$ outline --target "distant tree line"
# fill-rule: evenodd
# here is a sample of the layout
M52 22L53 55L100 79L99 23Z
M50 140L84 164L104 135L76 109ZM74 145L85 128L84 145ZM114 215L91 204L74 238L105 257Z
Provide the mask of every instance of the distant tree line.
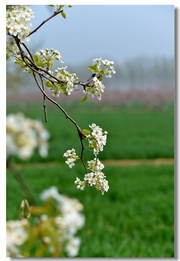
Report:
M114 76L112 80L106 79L104 83L108 88L117 89L143 89L151 87L158 88L165 88L174 87L175 77L174 58L162 57L155 57L151 58L144 56L139 57L127 60L121 63L118 61L114 61L115 63L116 74ZM75 69L78 75L82 75L82 77L87 77L84 64Z
M155 57L151 58L144 56L139 56L139 57L127 60L120 62L120 59L115 61L115 65L116 73L111 80L107 79L104 80L104 84L107 88L112 89L117 89L121 90L126 89L133 89L164 88L173 88L175 84L175 69L174 58L164 57ZM28 74L19 74L18 69L8 68L7 64L7 89L12 89L14 88L25 87L34 91L37 90L33 87L34 83L29 79ZM85 62L77 67L68 64L68 70L76 73L81 79L85 79L90 76L89 71L86 67ZM19 81L15 80L15 78L19 78ZM14 83L18 83L16 87Z

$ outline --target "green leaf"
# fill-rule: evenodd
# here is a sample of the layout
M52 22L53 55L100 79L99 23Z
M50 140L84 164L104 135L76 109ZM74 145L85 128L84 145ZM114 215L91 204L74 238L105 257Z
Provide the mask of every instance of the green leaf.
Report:
M84 103L87 99L87 95L86 95L80 100L80 104Z
M40 67L44 68L45 67L45 63L42 61L37 61L36 64L39 68Z
M90 131L86 129L83 129L82 132L85 136L91 133L90 132Z
M100 76L98 76L98 80L101 81L102 81L102 77L103 79L102 75Z
M53 63L52 62L48 62L48 68L52 68L53 67Z
M35 62L37 63L39 59L39 55L37 54L35 54L34 57Z
M46 85L44 86L51 87L52 87L53 84L51 83L53 82L47 81L43 83Z
M63 86L60 87L61 92L65 94L67 97L68 93L69 92L67 92L65 87Z
M104 70L102 68L99 72L100 75L104 75Z
M62 84L54 83L54 86L60 89L61 93L65 94L67 97L68 93L66 90L66 87Z
M97 72L97 70L96 66L88 66L89 69L93 72Z
M61 14L64 19L66 19L66 13L63 11L62 10Z

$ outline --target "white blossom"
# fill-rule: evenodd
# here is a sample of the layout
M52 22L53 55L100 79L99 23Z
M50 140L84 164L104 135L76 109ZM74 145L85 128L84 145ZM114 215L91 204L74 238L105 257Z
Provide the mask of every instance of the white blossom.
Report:
M76 155L76 152L74 148L70 149L72 150L67 150L63 155L63 157L65 157L68 159L64 162L70 167L68 168L72 168L75 164L75 161L80 158Z
M18 113L16 114L11 114L7 115L6 120L6 145L7 157L12 156L10 155L15 155L21 159L25 160L30 158L33 154L36 148L37 148L41 157L46 157L48 154L48 144L47 142L50 136L49 132L44 128L43 124L39 121L25 117L23 113Z
M23 244L26 240L28 236L28 235L25 228L27 225L27 220L11 220L6 222L6 256L9 257L22 257L20 253L19 246L23 245Z
M57 187L53 186L45 190L40 194L40 198L44 201L47 201L53 198L56 201L57 205L58 212L54 220L55 224L57 227L61 232L61 236L59 239L61 243L61 244L65 246L65 251L67 252L68 256L75 256L78 254L80 245L81 242L79 238L75 237L75 233L76 234L78 230L82 229L85 223L85 217L81 212L84 208L82 204L80 203L78 199L74 198L70 198L66 196L59 193ZM48 242L50 242L50 239L48 239Z
M40 199L44 201L46 201L52 198L59 202L61 200L61 196L58 191L57 187L53 186L48 189L45 189L40 195Z
M31 26L32 26L30 22L31 18L34 18L34 15L31 9L25 6L21 5L17 5L12 8L7 8L6 15L6 29L9 35L17 36L21 41L28 40L28 34L29 36Z
M71 238L67 243L65 249L68 255L68 256L73 257L77 255L79 251L79 248L81 241L80 239L76 237L77 238Z

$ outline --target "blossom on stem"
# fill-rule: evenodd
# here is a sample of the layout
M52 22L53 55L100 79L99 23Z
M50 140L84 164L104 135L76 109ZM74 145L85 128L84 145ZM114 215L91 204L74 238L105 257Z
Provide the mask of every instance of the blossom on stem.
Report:
M109 187L108 182L106 179L106 177L102 171L103 168L104 170L104 164L101 163L99 159L95 157L93 160L91 160L87 161L88 166L87 168L90 172L85 173L83 182L77 176L74 182L76 184L76 188L82 190L88 185L92 187L93 186L99 191L101 191L102 195L106 192L108 191ZM96 157L98 153L103 150L104 145L106 145L107 133L107 131L103 131L101 127L100 127L94 123L88 126L92 129L92 132L86 135L85 139L87 139L90 145L86 148L93 148L93 152ZM74 162L79 158L76 154L75 150L73 149L71 150L67 150L64 154L63 156L67 158L66 163L71 168L75 165Z
M95 75L92 82L89 83L86 87L84 91L86 93L91 93L93 98L95 94L100 101L101 99L102 94L104 91L105 87L102 83L102 78L104 74L106 78L110 78L112 77L112 73L114 74L116 73L114 68L113 66L114 62L106 59L104 60L101 59L103 58L94 58L92 64L94 65L88 67Z
M31 18L34 18L34 15L31 9L26 6L21 5L17 5L12 8L7 8L6 13L6 29L8 34L13 36L17 36L21 41L28 40L28 34L29 36L31 26L32 26L30 22Z
M22 257L20 251L19 247L24 244L28 237L28 235L26 231L26 228L28 224L28 221L25 219L21 220L11 220L6 222L6 256L9 257Z
M78 230L82 229L85 223L85 216L80 212L83 210L83 206L79 201L78 199L74 198L70 198L66 196L59 193L56 186L44 190L41 194L40 197L43 201L48 201L54 199L56 203L58 212L57 213L54 219L54 223L56 227L56 230L59 230L59 235L61 235L57 239L65 248L66 253L71 257L76 256L78 253L81 242L80 238L76 237L75 236ZM51 244L48 249L52 252L55 251L55 250ZM50 242L49 238L47 242Z
M70 149L72 150L68 150L64 153L63 157L65 157L68 159L64 162L70 167L68 168L72 168L75 164L75 161L80 158L76 155L76 152L74 148Z
M40 255L55 257L61 256L64 250L70 258L78 255L81 242L80 238L75 236L78 230L82 229L85 223L85 217L82 212L84 207L82 203L76 198L70 198L59 193L57 187L54 186L42 191L39 198L45 202L43 206L30 206L31 218L35 218L32 223L27 219L8 221L6 223L6 257L30 257L35 250L35 257L39 257L38 252L39 245L43 245L43 250ZM29 251L31 248L32 252Z
M81 243L81 242L80 238L74 237L75 238L71 238L67 243L65 247L65 249L69 257L72 257L77 256L77 255L79 251L79 247Z
M103 172L99 171L93 172L93 171L89 173L85 173L84 180L82 181L78 178L77 177L74 183L78 186L75 188L83 190L86 185L89 184L90 186L94 186L99 192L100 190L103 196L104 192L107 192L109 188L108 181L107 182L106 177Z
M68 168L72 168L75 164L74 161L75 163L75 159L71 158L69 158L64 162L70 167Z
M94 123L91 125L88 126L93 130L92 133L86 136L86 140L87 138L89 142L89 146L93 148L93 152L95 156L97 156L101 150L102 152L103 150L104 145L106 145L107 135L108 134L107 131L102 132L102 128L101 128L95 124Z
M88 164L88 169L89 169L95 172L97 171L101 171L104 167L104 166L100 161L99 159L95 158L92 160L87 162Z
M46 157L48 154L48 142L47 142L50 136L49 132L44 128L43 124L39 121L25 117L23 113L18 113L16 114L11 114L7 115L6 120L6 141L7 157L14 155L24 160L29 159L33 154L35 149L38 149L39 153L41 157Z

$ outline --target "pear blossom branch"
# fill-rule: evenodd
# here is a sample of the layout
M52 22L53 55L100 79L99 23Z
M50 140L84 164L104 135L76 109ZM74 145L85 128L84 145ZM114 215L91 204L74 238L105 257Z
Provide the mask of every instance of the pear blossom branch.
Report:
M34 33L42 26L51 19L60 13L64 11L62 10L61 10L57 12L56 11L52 14L54 15L52 15L41 23L39 26L32 31L30 32L28 36L32 35Z
M21 43L20 41L18 38L14 36L15 41L20 51L20 54L23 61L31 70L37 73L43 77L44 78L52 82L52 84L59 83L65 83L65 81L64 80L60 80L49 72L47 71L49 70L45 70L42 68L37 66L34 62L34 60L32 55L29 49L25 44L26 43ZM96 75L96 73L93 73L90 78L86 81L85 82L81 81L78 81L74 82L74 85L81 85L85 91L86 89L86 88L93 80ZM30 58L28 57L22 49L21 46L21 44L22 44L27 51L30 57ZM55 80L55 81L46 77L43 73L43 72ZM26 62L26 58L30 63L30 64ZM30 65L31 63L31 67ZM41 72L42 70L42 74Z
M66 117L67 118L74 124L77 130L80 137L85 137L85 136L82 132L80 128L77 123L73 120L63 108L62 106L61 106L54 100L50 97L48 95L43 89L40 84L34 72L33 71L33 76L36 82L36 83L43 94L44 96L45 94L45 97L59 108L63 113Z
M8 40L6 58L8 59L14 56L15 58L14 62L24 69L24 71L32 74L38 87L43 95L43 104L45 119L47 123L46 99L56 105L61 111L75 126L77 130L81 145L81 150L80 157L77 156L74 149L66 151L63 156L67 158L66 162L70 168L75 165L75 161L79 159L81 160L86 173L83 182L78 177L74 183L77 184L77 188L82 189L88 184L94 186L103 193L108 190L109 186L104 174L101 171L103 167L99 160L96 158L99 152L103 150L103 146L106 145L107 131L103 132L101 128L95 124L89 125L92 130L91 135L89 130L81 130L77 123L74 121L60 105L47 94L44 88L45 86L51 90L53 95L57 96L61 93L66 95L70 95L72 91L79 90L78 86L82 86L83 93L85 93L84 97L81 99L80 104L86 101L88 94L92 94L92 97L97 96L98 100L101 100L101 96L104 91L105 86L102 83L103 74L107 78L111 78L116 72L114 68L114 62L106 59L98 58L93 59L92 65L87 67L92 73L91 77L85 81L79 81L79 80L75 73L70 73L66 70L67 66L63 67L58 67L53 71L51 71L54 62L58 61L63 62L60 53L52 48L51 49L41 50L33 55L24 42L24 40L29 40L28 37L39 29L45 23L60 13L65 19L66 15L61 9L65 5L58 5L56 10L53 15L52 15L41 23L35 30L30 31L31 24L29 22L30 18L34 17L32 10L25 7L18 7L13 10L7 10L7 18L6 26L7 34L12 37ZM94 160L88 163L89 167L86 167L83 157L84 149L89 149L92 148L93 153L95 156ZM84 139L88 140L89 144L87 148L84 147L83 140ZM23 15L24 10L26 10L26 15ZM23 19L24 23L19 23ZM87 173L89 169L92 173ZM16 21L14 24L14 17Z
M35 54L36 64L31 53L27 46L23 43L20 42L17 36L13 36L17 45L19 49L22 61L17 57L16 61L24 66L26 65L30 70L35 72L40 75L47 80L45 84L55 95L59 95L60 91L67 95L70 95L72 91L77 90L75 87L79 85L83 86L83 91L85 95L80 102L85 102L88 93L92 93L92 96L96 95L99 100L101 100L101 93L104 92L104 86L101 82L102 74L106 74L106 77L111 77L111 72L115 73L113 66L113 62L106 60L102 61L104 65L104 69L100 68L101 59L93 59L94 66L89 66L93 72L90 78L86 81L79 81L75 74L71 74L65 70L65 67L61 68L58 68L55 70L56 76L53 75L53 72L50 71L48 67L48 62L43 62L47 60L46 55L55 55L55 60L61 60L61 57L58 51L51 49L50 51L46 48L46 52L42 50L38 53ZM21 44L23 45L28 53L28 56L22 49ZM40 64L39 63L47 68L45 69L41 67L37 65ZM42 62L41 59L45 59ZM25 65L22 64L23 61Z
M84 161L83 156L84 149L83 140L86 136L84 135L82 131L78 125L68 114L57 102L50 97L49 97L40 84L34 72L33 73L34 78L36 82L36 83L38 86L40 90L43 94L45 98L46 98L58 107L63 113L66 117L68 119L74 124L77 130L79 138L80 138L81 148L81 154L80 158L84 167L84 168L87 174L87 169Z

